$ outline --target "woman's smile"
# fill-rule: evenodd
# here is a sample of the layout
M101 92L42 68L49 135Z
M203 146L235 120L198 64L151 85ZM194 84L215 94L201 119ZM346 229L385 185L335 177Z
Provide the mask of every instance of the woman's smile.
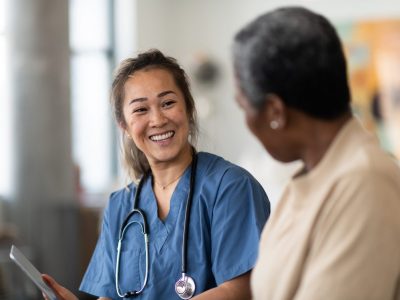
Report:
M174 136L175 132L173 131L168 131L168 132L156 134L150 136L150 139L155 142L162 142L166 141L170 139Z
M135 144L144 154L151 165L155 163L166 163L178 160L184 156L190 155L189 132L189 120L184 97L181 91L177 86L172 76L168 71L159 68L157 69L147 69L135 72L127 81L125 85L124 116L126 123L126 131L132 138Z

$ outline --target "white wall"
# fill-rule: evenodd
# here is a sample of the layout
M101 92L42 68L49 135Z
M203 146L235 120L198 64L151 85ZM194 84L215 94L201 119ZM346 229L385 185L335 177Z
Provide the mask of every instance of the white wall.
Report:
M209 115L200 119L202 134L200 148L219 154L232 161L241 164L255 174L265 187L273 202L278 198L282 187L288 178L294 167L290 166L280 167L278 163L272 161L247 129L242 115L234 101L234 91L230 55L230 48L232 39L237 30L256 16L270 9L287 4L293 4L305 6L323 14L333 21L386 17L400 17L400 0L334 0L272 1L260 0L137 0L137 44L140 51L155 47L178 59L191 76L195 57L200 54L209 56L216 60L221 69L222 74L218 86L208 89L201 88L193 81L193 90L195 98L199 101L201 106L202 99L207 99L212 108Z

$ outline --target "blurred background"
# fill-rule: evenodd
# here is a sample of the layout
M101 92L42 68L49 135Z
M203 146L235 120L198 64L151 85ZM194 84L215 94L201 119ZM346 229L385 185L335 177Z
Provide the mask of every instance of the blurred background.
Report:
M287 181L299 165L295 163L282 165L272 160L247 129L241 112L235 103L230 49L233 36L240 27L267 10L284 5L301 5L326 15L336 26L342 38L349 64L348 69L351 84L354 110L368 129L377 134L384 148L398 160L400 152L400 0L300 0L296 1L272 0L6 0L0 0L0 299L41 299L39 293L10 260L8 256L10 245L16 243L41 271L51 274L67 287L76 292L96 241L103 208L110 192L129 182L120 165L119 133L114 125L109 104L109 90L113 71L120 60L151 48L157 48L178 59L189 75L199 115L201 132L198 148L218 154L248 169L262 183L274 207ZM81 299L91 299L85 295L79 295Z

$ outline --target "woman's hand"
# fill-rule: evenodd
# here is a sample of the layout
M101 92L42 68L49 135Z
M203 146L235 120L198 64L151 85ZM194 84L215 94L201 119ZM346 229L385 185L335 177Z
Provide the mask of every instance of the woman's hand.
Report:
M44 281L54 292L59 300L78 300L78 298L70 291L64 287L60 285L50 276L46 274L43 274L42 277ZM45 300L50 300L44 295L43 294Z

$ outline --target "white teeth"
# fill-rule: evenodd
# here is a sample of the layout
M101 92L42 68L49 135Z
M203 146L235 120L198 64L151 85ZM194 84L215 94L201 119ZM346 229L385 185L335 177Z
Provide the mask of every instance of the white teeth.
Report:
M173 131L169 131L169 132L163 134L150 136L150 139L153 141L161 141L166 139L172 137L174 133Z

